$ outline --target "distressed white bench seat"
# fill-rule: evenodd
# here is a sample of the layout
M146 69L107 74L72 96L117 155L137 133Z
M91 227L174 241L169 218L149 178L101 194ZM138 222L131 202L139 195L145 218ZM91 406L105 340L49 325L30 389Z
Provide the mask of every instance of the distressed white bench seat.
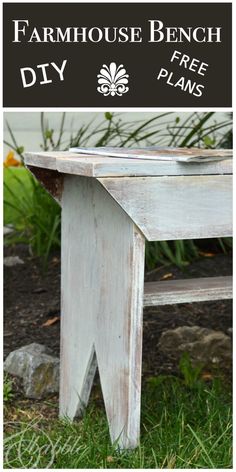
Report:
M232 235L232 159L207 163L183 164L172 161L156 161L98 156L89 156L60 152L42 153L28 153L25 158L26 165L60 203L62 208L61 350L60 401L60 415L72 418L82 413L88 401L97 364L99 371L106 412L112 441L118 440L120 448L135 448L139 441L142 349L142 320L143 306L148 306L228 298L232 296L231 279L225 278L159 282L146 284L144 289L144 267L145 241L220 237Z

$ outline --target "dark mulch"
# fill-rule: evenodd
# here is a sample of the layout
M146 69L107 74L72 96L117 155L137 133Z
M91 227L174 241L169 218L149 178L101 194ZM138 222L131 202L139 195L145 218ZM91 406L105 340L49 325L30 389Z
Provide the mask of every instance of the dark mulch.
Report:
M34 342L42 343L51 348L55 355L59 355L60 343L60 325L59 320L49 326L43 326L44 323L53 318L60 317L60 255L56 254L51 257L47 272L43 273L39 259L30 256L27 248L23 246L5 248L5 256L17 255L24 260L24 264L4 268L4 301L5 309L4 352L5 356L11 351L24 345ZM186 304L153 308L145 310L144 315L143 369L143 376L148 376L160 373L176 373L176 366L172 359L166 358L158 349L158 341L162 332L168 329L186 325L190 326L197 325L227 332L232 325L232 306L231 301L221 301L217 302ZM218 254L213 257L203 257L192 264L183 272L174 266L162 267L145 275L147 280L160 280L167 274L171 274L171 278L181 278L205 276L226 275L231 274L232 267L232 260L231 255Z

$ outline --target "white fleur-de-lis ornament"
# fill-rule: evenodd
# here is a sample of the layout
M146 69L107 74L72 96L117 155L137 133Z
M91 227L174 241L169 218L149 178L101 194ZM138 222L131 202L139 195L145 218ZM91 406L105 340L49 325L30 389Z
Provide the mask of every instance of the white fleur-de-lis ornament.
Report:
M99 86L97 87L97 91L105 96L109 95L114 96L116 95L121 96L129 90L129 87L127 87L129 75L126 72L126 70L122 64L118 66L113 62L108 66L104 64L100 70L100 72L97 76Z

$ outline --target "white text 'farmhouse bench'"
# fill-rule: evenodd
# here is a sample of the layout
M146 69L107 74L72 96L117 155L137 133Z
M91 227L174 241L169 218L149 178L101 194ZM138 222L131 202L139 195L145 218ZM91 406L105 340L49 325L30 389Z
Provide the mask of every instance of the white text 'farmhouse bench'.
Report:
M145 239L149 241L224 237L232 235L232 159L185 163L162 160L160 151L155 152L159 160L89 155L67 152L53 152L27 153L25 159L26 165L45 187L61 204L62 212L61 353L60 398L60 415L72 418L81 414L88 401L97 364L98 365L109 428L112 441L118 440L120 448L135 448L139 441L142 345L142 320L143 306L148 306L232 298L232 282L230 277L194 279L149 283L144 285L144 261ZM169 155L186 155L192 151L169 149ZM225 150L225 157L230 157L230 152ZM215 150L208 152L214 157Z

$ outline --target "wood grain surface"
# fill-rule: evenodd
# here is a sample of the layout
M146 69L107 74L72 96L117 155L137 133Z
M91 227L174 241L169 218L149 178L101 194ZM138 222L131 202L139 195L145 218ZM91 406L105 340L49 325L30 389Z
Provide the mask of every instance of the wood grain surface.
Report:
M209 176L184 176L129 178L107 178L99 180L107 190L136 224L148 240L174 240L183 239L220 237L232 235L232 176L213 175Z
M144 274L144 238L131 220L100 184L95 180L82 177L66 176L62 201L62 280L61 284L62 298L60 404L60 416L67 416L72 419L82 412L87 403L95 370L95 355L97 360L109 427L112 441L118 440L118 445L122 448L136 447L139 440L140 413L142 341L142 318Z
M144 290L144 307L185 303L230 299L232 298L232 276L225 276L223 277L209 277L193 279L188 279L164 281L152 282L145 283Z
M156 161L121 158L117 158L106 156L98 156L80 155L75 153L54 151L56 152L47 152L25 153L25 163L28 165L56 170L63 173L94 177L110 177L141 176L176 175L191 175L232 174L232 159L228 159L214 162L196 163L184 163L172 161Z

